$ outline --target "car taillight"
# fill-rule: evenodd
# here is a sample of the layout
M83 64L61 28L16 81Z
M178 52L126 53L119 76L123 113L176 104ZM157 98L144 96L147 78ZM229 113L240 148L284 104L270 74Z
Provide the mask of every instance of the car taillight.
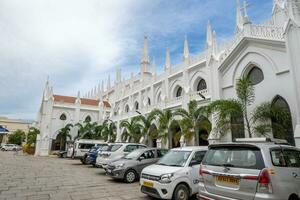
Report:
M273 192L272 187L271 179L270 178L269 169L265 168L266 169L261 170L260 174L258 178L258 185L257 192L264 193L271 193Z
M205 174L210 174L210 172L209 171L204 169L203 165L201 163L199 172L200 176L203 176Z

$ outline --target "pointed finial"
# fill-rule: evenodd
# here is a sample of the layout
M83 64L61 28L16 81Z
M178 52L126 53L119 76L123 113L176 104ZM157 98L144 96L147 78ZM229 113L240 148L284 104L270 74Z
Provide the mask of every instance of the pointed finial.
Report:
M187 37L185 34L184 46L183 59L185 60L189 58L189 49Z
M240 4L240 0L237 0L236 16L236 31L238 32L242 30L243 28L244 21L243 20L243 16L241 10Z
M148 39L146 33L144 36L144 43L143 50L142 54L141 63L149 63L148 47Z
M102 92L104 92L104 80L102 80L101 89Z
M110 75L108 75L107 84L107 89L108 91L111 87Z
M213 35L213 34L212 30L211 25L209 20L207 24L207 29L206 42L206 46L207 48L211 46L212 45Z
M171 64L170 53L169 48L167 48L166 53L166 58L165 67L165 71L169 70L171 68Z

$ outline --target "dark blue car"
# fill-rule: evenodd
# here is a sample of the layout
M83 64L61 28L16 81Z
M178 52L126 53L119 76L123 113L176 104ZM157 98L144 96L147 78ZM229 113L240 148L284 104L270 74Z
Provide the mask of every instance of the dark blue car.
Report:
M91 165L95 166L96 160L99 152L104 151L108 148L108 145L100 145L102 146L98 146L91 149L85 154L81 161L82 161L83 164L93 164Z

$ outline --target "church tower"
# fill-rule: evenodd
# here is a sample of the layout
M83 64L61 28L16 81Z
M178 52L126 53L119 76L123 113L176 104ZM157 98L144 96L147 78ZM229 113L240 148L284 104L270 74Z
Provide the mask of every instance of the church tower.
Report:
M140 66L141 68L141 76L143 80L145 75L145 74L149 72L150 63L149 59L148 50L148 40L147 35L144 35L144 42L142 54Z

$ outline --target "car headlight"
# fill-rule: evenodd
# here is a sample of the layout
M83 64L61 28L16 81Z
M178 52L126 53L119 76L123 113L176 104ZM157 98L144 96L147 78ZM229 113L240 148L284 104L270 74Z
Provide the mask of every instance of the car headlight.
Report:
M164 174L160 176L160 178L159 182L164 183L170 183L171 182L171 178L175 175L172 173L167 173L169 174Z
M116 169L120 169L124 167L125 165L125 163L122 163L115 166Z

